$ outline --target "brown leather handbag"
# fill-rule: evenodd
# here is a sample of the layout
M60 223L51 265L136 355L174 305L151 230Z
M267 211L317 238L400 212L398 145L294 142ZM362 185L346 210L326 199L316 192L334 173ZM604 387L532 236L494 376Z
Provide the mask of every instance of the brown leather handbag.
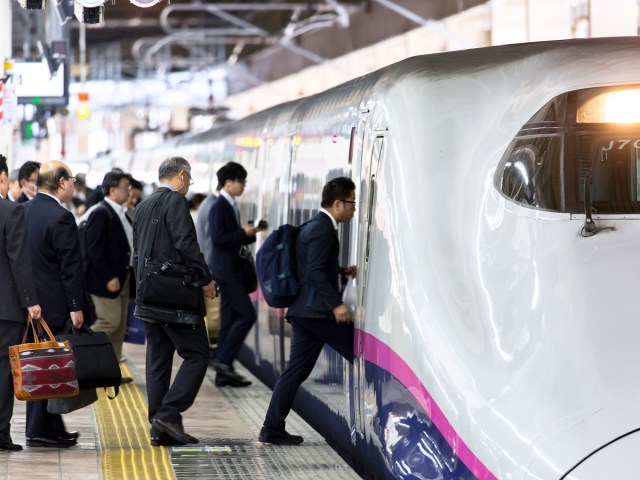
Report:
M76 396L80 390L75 373L75 361L72 350L68 341L62 342L57 341L43 318L34 320L28 316L28 325L21 344L8 347L15 394L18 400L38 400ZM26 343L30 329L33 334L34 343ZM45 333L48 338L43 338Z

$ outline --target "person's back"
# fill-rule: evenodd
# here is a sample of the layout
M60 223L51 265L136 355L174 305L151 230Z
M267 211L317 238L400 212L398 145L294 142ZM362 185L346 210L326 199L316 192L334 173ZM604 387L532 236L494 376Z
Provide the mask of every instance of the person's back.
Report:
M295 445L303 442L303 437L286 432L286 420L300 385L308 378L325 344L329 345L348 361L353 363L353 326L348 308L342 301L338 281L338 273L355 277L357 269L354 265L341 269L338 262L339 244L337 234L338 224L349 222L355 213L355 185L349 178L339 177L328 182L323 188L322 195L321 211L301 228L296 243L297 275L303 287L286 314L292 327L291 348L288 363L275 385L264 423L258 438L260 442L287 445Z
M198 443L198 439L186 433L182 425L182 415L193 403L206 373L209 359L209 346L201 316L198 325L191 328L176 324L181 313L176 309L166 309L175 314L175 323L166 318L160 323L156 317L143 318L147 347L147 361L146 382L148 405L148 418L151 425L150 442L152 446L167 446ZM143 278L146 258L163 262L197 266L204 274L201 296L211 298L215 297L215 286L196 240L195 228L189 212L188 202L185 197L191 183L190 164L182 157L173 157L163 161L159 168L158 174L161 184L157 191L138 205L135 210L133 223L134 267L138 283ZM171 381L171 368L175 352L184 359L175 378ZM141 306L146 305L142 286L137 292L136 305Z

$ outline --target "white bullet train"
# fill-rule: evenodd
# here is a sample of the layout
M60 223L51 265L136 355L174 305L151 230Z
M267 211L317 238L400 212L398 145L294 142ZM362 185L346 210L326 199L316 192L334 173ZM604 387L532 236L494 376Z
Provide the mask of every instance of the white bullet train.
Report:
M240 198L243 218L266 218L273 228L285 222L299 224L318 211L322 186L334 176L349 175L357 183L357 212L351 225L342 227L342 263L359 265L359 277L348 285L344 298L355 314L355 362L352 367L328 348L297 398L296 410L320 430L365 478L450 479L602 480L640 478L640 277L640 38L604 38L500 46L410 58L317 95L275 107L205 133L179 138L159 149L136 155L131 171L153 173L162 159L176 153L192 161L196 192L215 188L215 170L230 159L242 163L249 172L246 193ZM254 297L260 317L243 350L242 362L269 384L273 384L287 359L290 333L281 310L268 308L257 291Z

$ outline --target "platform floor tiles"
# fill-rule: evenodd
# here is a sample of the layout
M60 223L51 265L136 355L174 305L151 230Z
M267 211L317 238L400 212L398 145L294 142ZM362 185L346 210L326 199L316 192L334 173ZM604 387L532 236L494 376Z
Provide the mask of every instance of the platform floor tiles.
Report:
M194 404L184 415L185 430L200 439L201 444L171 448L158 448L149 446L149 427L146 415L144 363L145 346L126 344L124 352L128 359L122 366L124 376L131 376L136 381L122 386L119 396L111 401L101 391L98 402L91 406L64 416L68 430L77 430L81 434L77 446L68 449L26 448L20 452L0 452L0 480L14 480L26 478L33 480L57 479L68 480L146 480L199 479L257 480L356 479L360 478L326 443L322 437L293 412L288 419L288 431L305 436L305 442L299 446L273 446L258 442L257 437L270 397L270 390L253 378L254 385L243 389L216 388L213 383L215 372L210 369ZM16 401L12 423L12 439L24 446L25 402ZM245 376L252 376L241 367L237 366Z

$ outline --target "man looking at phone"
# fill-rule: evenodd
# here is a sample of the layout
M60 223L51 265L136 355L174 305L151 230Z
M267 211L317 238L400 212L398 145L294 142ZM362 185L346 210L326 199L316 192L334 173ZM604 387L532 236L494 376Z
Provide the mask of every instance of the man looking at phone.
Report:
M233 362L256 319L256 313L244 283L244 276L240 254L241 247L252 244L256 241L256 233L267 229L265 224L255 226L250 223L242 226L236 199L245 191L247 172L243 166L234 162L229 162L217 171L218 182L221 187L220 195L212 205L209 214L210 233L213 245L212 258L208 260L212 268L212 274L221 290L221 327L218 339L218 348L213 365L217 373L215 382L216 386L246 387L252 383L234 371Z

